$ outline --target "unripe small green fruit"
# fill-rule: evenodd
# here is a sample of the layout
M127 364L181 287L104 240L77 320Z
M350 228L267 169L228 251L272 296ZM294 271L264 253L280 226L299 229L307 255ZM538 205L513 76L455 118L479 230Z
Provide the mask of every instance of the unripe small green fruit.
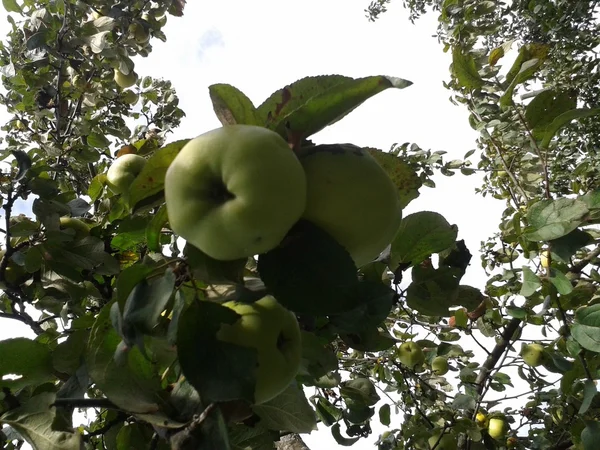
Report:
M449 368L448 362L447 358L446 358L442 356L438 356L433 359L431 364L432 370L432 372L436 375L440 376L444 375L448 372Z
M126 154L116 159L107 172L107 185L115 194L121 194L128 190L136 177L137 177L144 167L146 163L146 159L141 156L133 154Z
M122 98L125 103L132 105L137 103L139 99L139 95L133 91L131 90L125 90L123 94Z
M526 364L532 367L536 367L542 365L545 360L545 349L541 344L535 343L523 345L521 349L520 354Z

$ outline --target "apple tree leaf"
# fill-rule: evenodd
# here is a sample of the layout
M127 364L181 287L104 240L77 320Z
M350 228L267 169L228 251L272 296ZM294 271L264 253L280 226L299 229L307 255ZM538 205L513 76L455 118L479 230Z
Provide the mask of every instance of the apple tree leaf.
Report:
M600 108L586 109L574 109L563 113L556 117L547 128L540 145L543 148L547 148L553 138L559 130L568 124L573 120L596 115L600 114Z
M526 231L525 236L528 240L535 241L547 241L559 238L568 234L574 230L584 222L585 217L589 210L584 202L579 199L567 198L563 197L555 200L542 200L532 205L529 209L527 215L529 226Z
M245 449L262 450L273 450L275 438L272 431L262 426L260 422L252 426L248 426L241 424L231 424L228 426L229 434L229 439L231 444L235 450Z
M340 338L350 347L356 350L374 352L386 350L396 344L397 340L392 337L387 330L383 330L379 328L371 329L357 333L340 334Z
M273 294L278 301L287 308L300 314L319 315L338 314L352 310L362 301L362 297L355 295L355 290L358 283L357 270L348 252L327 233L315 225L307 221L300 221L292 229L277 248L259 256L258 270L265 285Z
M449 316L449 308L458 304L459 282L463 273L461 269L446 266L442 266L436 269L429 265L413 266L412 275L412 281L407 290L406 302L409 307L424 315L437 316Z
M533 136L538 139L542 138L548 127L556 117L563 113L572 109L576 108L576 96L570 92L548 89L537 94L531 102L527 106L525 112L525 117L532 131Z
M31 446L37 450L80 450L83 446L81 438L81 434L70 431L58 429L57 424L57 412L56 408L52 406L56 398L56 394L49 392L44 392L32 397L24 404L7 412L0 417L0 423L8 425L17 431Z
M8 388L12 390L16 390L30 385L39 384L55 379L52 363L52 355L48 346L36 341L25 338L15 338L1 341L0 342L0 388ZM6 375L14 375L15 379L10 378ZM27 358L22 356L27 354Z
M189 141L189 139L184 139L169 144L155 152L148 160L141 172L132 183L129 190L128 202L130 207L134 209L145 199L152 198L157 195L162 196L166 171L179 152Z
M158 252L162 252L162 246L165 242L161 241L162 236L163 238L162 229L168 221L168 217L166 204L163 204L153 216L145 231L145 237L148 247L151 251Z
M537 275L527 266L523 266L523 278L521 290L520 295L524 297L528 297L534 294L542 285L541 281Z
M338 367L338 361L335 352L329 344L329 339L315 335L315 334L302 329L302 355L301 366L299 370L299 374L304 380L312 378L312 380L323 376L330 372L335 371Z
M479 74L473 56L465 52L459 46L455 46L452 53L452 72L460 85L472 89L477 89L483 86L484 83Z
M597 446L598 442L600 439L600 422L596 421L587 420L585 423L585 427L581 433L581 440L583 444L583 450L594 450Z
M184 250L184 254L195 278L206 283L213 283L217 284L224 283L242 283L243 279L243 274L247 259L243 259L228 261L215 260L190 243L186 243Z
M393 305L393 301L396 296L395 291L389 287L381 283L363 281L356 286L355 290L355 294L363 298L358 307L342 314L330 316L330 323L334 326L346 333L351 333L378 326L387 318Z
M382 76L376 76L354 79L338 75L307 77L289 85L271 95L265 102L258 107L258 118L264 126L275 131L285 138L296 135L306 138L341 119L365 101L382 91L391 87L400 89L410 86L412 82L398 78Z
M421 211L407 216L402 219L397 235L391 245L390 265L394 268L401 264L409 264L413 266L419 264L432 254L440 252L449 248L454 244L457 234L457 227L449 224L443 216L437 213L428 211Z
M168 410L165 400L166 393L162 389L159 377L155 371L153 364L145 358L137 347L131 349L127 352L124 365L117 365L113 356L122 339L111 325L110 312L114 301L102 308L92 328L86 354L86 363L90 377L109 400L125 411L142 414L162 416L161 420L168 425L172 421L159 412L163 410Z
M355 444L361 437L347 438L341 435L340 424L341 423L337 422L331 427L331 431L332 435L338 444L344 446L351 446Z
M260 123L257 117L257 110L249 98L242 92L233 86L226 84L214 84L209 87L209 92L215 113L222 125L246 124L249 125L259 125Z
M401 208L405 207L413 200L420 196L418 191L422 184L421 179L410 165L397 156L391 153L372 148L365 149L375 159L384 170L398 189L398 193L400 200Z
M220 401L226 401L238 399L253 401L256 381L255 370L258 361L256 350L249 348L218 340L216 335L222 324L234 324L240 316L231 309L210 301L194 301L184 311L178 321L177 338L177 351L180 365L183 373L205 402Z
M279 430L284 430L295 433L309 433L317 428L316 415L305 396L304 391L293 382L287 389L277 396L269 401L258 405L254 405L252 409L261 419L262 424L270 429Z

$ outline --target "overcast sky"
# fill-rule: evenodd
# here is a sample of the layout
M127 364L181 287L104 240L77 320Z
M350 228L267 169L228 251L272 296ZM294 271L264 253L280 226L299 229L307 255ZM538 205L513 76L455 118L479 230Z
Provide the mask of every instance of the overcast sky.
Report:
M415 84L402 90L388 90L369 100L341 121L312 137L316 143L350 142L357 145L389 149L393 143L414 142L424 149L446 150L448 159L462 158L467 151L475 147L476 133L468 126L466 110L449 103L450 93L441 83L448 79L449 57L434 37L437 14L432 13L412 25L397 0L376 23L367 22L364 12L369 0L230 0L226 2L188 1L184 18L169 17L166 28L167 44L156 40L151 57L136 59L136 70L140 76L148 75L171 79L181 100L180 107L188 114L171 140L194 137L220 125L213 113L207 87L214 83L228 83L240 88L257 106L274 91L300 78L311 75L338 74L354 77L386 75L408 79ZM479 184L479 176L466 177L459 175L449 178L441 176L435 178L437 189L422 188L421 196L411 204L406 213L424 210L437 211L459 227L459 239L464 239L474 257L463 282L482 288L486 279L479 263L478 250L481 242L497 230L502 203L493 199L476 196L474 190ZM335 447L329 430L308 436L305 441L315 450ZM17 323L0 320L0 340L19 333L30 334L26 328ZM361 441L351 448L371 450L381 428L373 427L376 431L372 437ZM6 35L7 25L2 22L1 34Z

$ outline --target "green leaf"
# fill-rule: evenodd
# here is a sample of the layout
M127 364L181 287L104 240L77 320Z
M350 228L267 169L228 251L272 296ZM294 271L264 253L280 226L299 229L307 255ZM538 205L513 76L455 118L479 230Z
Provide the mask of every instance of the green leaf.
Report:
M327 233L308 221L301 221L295 225L279 247L259 256L258 270L265 285L273 294L281 304L298 313L316 315L339 314L352 310L363 300L355 291L358 281L357 270L348 252Z
M385 426L389 426L391 422L390 416L391 414L391 410L390 405L386 403L386 404L382 405L378 412L380 423Z
M562 197L555 200L543 200L536 203L529 208L527 215L529 226L525 235L528 240L535 241L547 241L559 238L568 234L582 224L589 211L584 202L578 199L575 199Z
M371 380L367 378L362 377L349 380L342 383L340 390L340 394L344 399L348 407L351 408L358 406L374 406L380 399L375 387Z
M443 266L438 269L428 266L427 267L415 266L412 272L412 282L409 286L406 293L406 302L409 307L424 315L437 316L446 316L450 315L449 308L458 304L459 283L462 272L460 269Z
M123 310L123 328L130 327L148 334L151 334L167 304L173 294L176 278L172 270L168 269L163 276L148 282L144 280L135 286L125 303Z
M52 363L52 356L48 346L36 341L25 338L16 338L0 341L0 388L8 388L12 390L17 390L27 386L41 384L55 379ZM14 379L4 378L8 375L13 375L19 378Z
M457 410L474 410L477 405L476 399L469 395L458 393L455 397L453 402L452 407Z
M580 416L586 413L591 405L594 397L597 393L597 388L595 382L591 380L585 380L583 395L583 399L578 413Z
M248 259L243 259L231 261L223 261L213 259L197 248L187 243L184 249L184 254L195 278L206 283L213 283L217 284L228 283L242 283L243 279L243 272Z
M340 426L338 422L331 427L331 431L332 435L338 444L344 446L351 446L355 444L360 438L359 437L351 438L346 438L341 435Z
M542 285L541 281L537 275L527 266L523 266L523 280L521 290L519 294L524 297L528 297L534 294Z
M410 202L420 196L418 191L422 184L421 179L412 167L395 154L388 152L384 152L378 149L370 148L364 148L379 164L384 170L398 189L398 193L401 208L405 208Z
M254 405L252 409L261 419L262 424L270 429L277 430L284 430L295 433L309 433L317 429L317 424L315 412L311 407L303 391L293 382L288 388L279 395L267 402L258 405Z
M452 54L452 72L461 86L470 89L477 89L482 87L484 83L479 74L473 56L467 53L464 53L462 48L458 46L454 46Z
M255 369L258 359L257 350L217 340L216 335L222 324L234 324L240 316L231 309L210 301L193 301L182 314L179 320L177 334L177 352L182 372L198 392L204 402L217 401L226 401L238 399L254 400L254 393L256 381ZM205 363L210 360L210 364Z
M172 143L156 151L148 160L142 171L133 182L129 191L130 193L128 198L129 206L134 209L138 207L145 199L153 199L163 192L165 175L168 168L181 149L190 140L184 139Z
M238 89L228 84L214 84L209 87L209 92L215 113L222 125L246 124L251 125L259 125L260 123L257 117L257 110L248 97Z
M562 92L548 89L543 91L535 96L533 100L527 105L525 112L525 117L535 138L542 138L546 132L548 127L557 116L576 107L577 98L569 92Z
M414 266L422 262L431 255L447 249L454 244L458 231L456 227L449 224L443 216L437 213L428 211L421 211L410 215L402 219L398 232L391 246L390 267L396 267L401 264Z
M547 148L551 141L558 131L573 120L600 114L600 108L595 108L593 109L575 109L564 113L555 118L548 127L540 144L541 148Z
M373 329L359 333L345 334L340 335L341 339L350 347L359 351L367 351L374 352L386 350L396 344L397 340L392 337L385 329L385 331L378 329Z
M52 355L53 366L57 371L71 375L75 373L78 368L83 364L83 357L89 335L89 330L76 330L68 336L67 340L59 344L55 349Z
M21 7L18 4L16 0L2 0L3 6L7 12L11 12L22 13Z
M229 424L229 437L233 450L245 450L249 449L256 450L272 450L274 447L274 438L272 432L260 424L256 424L252 426L246 426L242 424Z
M146 228L146 239L148 247L151 251L158 252L162 252L162 245L161 241L162 233L163 226L168 222L168 216L167 212L166 203L160 206L158 211L153 215L152 219Z
M119 275L116 282L117 299L121 311L123 311L127 300L131 292L136 285L140 283L148 277L152 275L160 273L164 270L156 267L152 265L148 265L143 263L137 263L123 270Z
M592 326L581 324L574 324L571 328L571 333L574 339L584 348L600 354L600 327L596 326Z
M573 291L573 287L571 281L567 278L565 274L553 268L550 271L550 275L549 279L551 283L555 286L560 295L568 295Z
M316 412L318 417L325 426L331 426L335 423L339 421L343 416L342 410L336 407L327 399L323 397L318 396L315 405Z
M262 104L258 107L257 111L260 124L275 131L286 138L291 134L299 141L312 135L341 119L365 101L382 91L389 88L396 88L400 89L410 86L412 82L398 78L382 76L377 76L355 79L338 75L308 77L295 82L274 93Z
M600 422L596 421L592 421L586 420L585 423L586 426L581 433L581 438L583 445L583 450L596 450L600 439Z
M55 401L56 397L55 393L45 392L31 398L23 405L9 411L0 417L0 423L8 425L15 429L35 450L80 450L83 445L80 434L57 428L57 413L56 408L52 406Z
M137 347L130 349L126 356L125 365L118 366L113 357L117 348L121 342L121 338L111 325L110 311L114 301L103 307L95 322L91 332L86 354L86 364L90 377L109 400L124 410L142 415L157 415L163 422L163 426L167 426L173 422L170 418L160 412L168 409L164 398L165 392L161 386L160 379L152 363L142 356Z

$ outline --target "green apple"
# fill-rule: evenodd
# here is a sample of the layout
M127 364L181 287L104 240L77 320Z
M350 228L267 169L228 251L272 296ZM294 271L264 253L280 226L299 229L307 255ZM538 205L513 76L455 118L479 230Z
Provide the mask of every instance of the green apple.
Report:
M416 343L412 341L408 341L403 343L402 343L398 349L398 357L401 363L406 366L413 369L417 367L422 365L425 360L425 356L423 351L420 346Z
M484 412L480 411L476 414L476 422L480 427L487 428L489 421L488 422L488 417Z
M532 367L536 367L544 363L545 359L545 351L544 347L540 344L536 343L530 344L524 344L521 349L520 354L526 364Z
M510 428L508 423L505 417L498 416L490 418L488 426L488 434L494 439L499 440L503 440L506 436Z
M274 297L266 296L253 303L227 302L222 305L229 308L242 316L233 324L222 324L217 334L217 339L242 346L256 349L258 363L255 371L256 383L254 398L256 404L263 403L273 398L285 390L295 377L300 367L302 349L300 328L295 315L278 303Z
M441 430L433 434L428 440L429 445L431 449L440 450L457 450L457 438L452 434L446 433L441 437Z
M60 218L60 229L70 229L75 232L74 237L75 240L79 240L89 236L90 230L89 226L84 222L78 219L70 217L65 216Z
M431 364L432 372L436 375L440 376L444 375L448 372L449 368L448 362L447 358L446 358L442 356L438 356L433 359Z
M307 183L307 204L303 217L324 230L345 247L359 267L375 259L390 243L396 234L401 220L401 207L397 189L385 171L367 151L352 145L326 145L304 148L299 151L299 157L306 173Z
M131 90L127 90L123 92L122 99L125 103L130 104L132 105L137 103L139 98L138 94Z
M274 132L262 127L246 125L229 125L208 132L192 140L184 146L168 168L165 179L165 196L170 225L174 232L213 258L219 260L234 260L266 252L276 247L304 212L306 199L306 179L301 164L284 139Z
M142 170L146 163L146 159L141 156L133 154L125 154L116 159L111 166L106 174L107 178L107 184L113 192L119 194L127 191L134 180Z
M136 83L138 77L136 73L132 70L126 74L115 68L114 73L114 79L118 86L122 88L128 88L132 86Z
M19 265L15 263L11 260L9 260L5 270L4 276L6 283L2 282L0 285L0 289L6 288L6 284L13 285L17 285L23 282L28 274L24 267ZM5 250L0 250L0 260L3 258L6 252Z
M149 42L150 36L148 32L142 24L138 23L134 23L129 26L129 32L131 36L135 39L137 43L142 44Z

